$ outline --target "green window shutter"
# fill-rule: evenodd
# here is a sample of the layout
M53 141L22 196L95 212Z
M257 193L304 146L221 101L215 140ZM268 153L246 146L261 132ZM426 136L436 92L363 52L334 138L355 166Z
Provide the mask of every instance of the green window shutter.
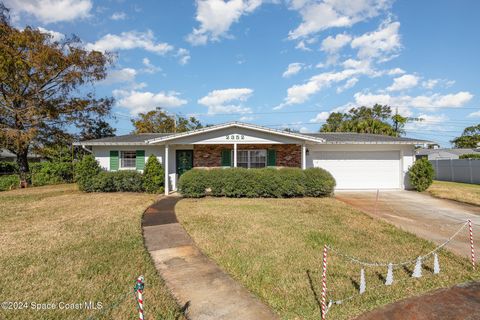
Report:
M110 171L114 171L118 170L119 166L119 151L113 150L111 150L110 153Z
M143 150L136 150L136 170L143 170L145 166L145 151Z
M268 149L267 152L267 166L272 167L276 166L276 150L272 149Z
M231 158L231 150L227 149L223 149L221 153L221 166L226 167L231 167L232 163Z

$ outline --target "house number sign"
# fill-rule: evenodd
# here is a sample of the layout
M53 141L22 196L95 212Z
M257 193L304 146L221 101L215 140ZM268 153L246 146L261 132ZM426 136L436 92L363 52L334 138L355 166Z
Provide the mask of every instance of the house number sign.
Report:
M226 136L226 140L245 140L245 136L243 135L235 134L231 134L233 135L228 135Z

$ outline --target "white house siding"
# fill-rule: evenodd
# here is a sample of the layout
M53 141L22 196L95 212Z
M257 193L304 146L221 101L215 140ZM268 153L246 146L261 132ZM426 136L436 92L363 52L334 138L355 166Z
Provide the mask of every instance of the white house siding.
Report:
M363 144L342 144L334 145L327 144L323 145L308 145L309 154L307 157L307 167L321 167L331 172L334 177L337 181L337 189L401 189L409 187L407 172L414 160L414 148L410 145L397 145L391 144L387 145Z
M110 151L113 150L122 151L145 150L145 162L148 158L152 154L156 156L159 162L163 164L164 154L164 146L159 146L131 145L125 146L115 145L110 146L92 146L92 150L94 155L100 166L106 170L110 170Z

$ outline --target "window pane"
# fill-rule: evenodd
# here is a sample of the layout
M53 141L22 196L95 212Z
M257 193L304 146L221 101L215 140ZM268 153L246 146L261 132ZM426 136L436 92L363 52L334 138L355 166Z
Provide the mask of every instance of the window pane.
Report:
M266 150L251 150L250 153L250 168L262 168L266 166Z
M237 166L239 167L248 168L248 151L244 150L238 150L237 153Z
M121 167L124 168L135 168L136 166L136 151L122 151L121 154Z

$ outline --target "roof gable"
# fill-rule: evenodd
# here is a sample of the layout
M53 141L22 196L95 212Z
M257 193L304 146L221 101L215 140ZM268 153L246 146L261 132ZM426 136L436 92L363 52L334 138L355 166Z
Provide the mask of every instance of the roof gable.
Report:
M195 130L152 139L146 141L147 144L153 144L164 143L172 141L184 140L189 137L191 141L199 141L215 143L232 143L236 141L240 142L244 141L247 143L271 143L272 141L263 137L255 136L257 140L253 139L245 139L245 136L250 137L247 133L243 134L244 138L243 140L241 132L230 131L227 129L242 129L247 131L276 136L297 141L306 141L318 143L322 143L325 141L323 138L310 136L298 133L288 132L240 122L231 122L222 124ZM215 132L220 133L221 138L210 134ZM203 135L206 136L204 140L197 138Z

